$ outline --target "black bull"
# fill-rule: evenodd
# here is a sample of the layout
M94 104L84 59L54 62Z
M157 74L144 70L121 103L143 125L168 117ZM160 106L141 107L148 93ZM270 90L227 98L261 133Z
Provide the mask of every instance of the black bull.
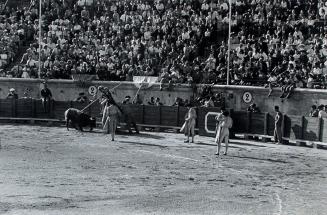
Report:
M83 127L89 126L91 132L96 126L96 119L87 114L84 113L77 109L73 108L70 108L65 111L65 118L67 130L70 130L68 129L69 121L73 122L72 123L72 125L75 129L79 130L78 129L78 128L82 131L83 131ZM76 123L78 127L77 129L76 125Z

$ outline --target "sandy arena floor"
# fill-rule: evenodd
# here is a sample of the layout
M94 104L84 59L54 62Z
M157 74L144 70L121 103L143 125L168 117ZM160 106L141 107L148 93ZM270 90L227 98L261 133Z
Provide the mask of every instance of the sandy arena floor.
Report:
M307 215L327 214L327 150L312 149L308 148L236 140L230 145L229 156L214 157L215 146L211 145L213 138L196 136L196 144L184 144L182 134L148 132L133 136L118 135L115 142L109 141L109 137L99 131L81 133L74 130L67 131L65 127L50 127L19 125L0 125L1 148L0 153L0 214L34 215L53 214L95 215L100 214L220 214L280 215L285 214Z

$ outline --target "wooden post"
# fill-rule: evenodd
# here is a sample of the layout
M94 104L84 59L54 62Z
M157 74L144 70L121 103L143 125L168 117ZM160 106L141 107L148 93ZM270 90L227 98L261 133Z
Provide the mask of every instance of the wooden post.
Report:
M157 107L159 110L159 115L158 113L159 117L158 115L159 119L159 127L155 128L156 133L157 132L160 132L161 128L160 125L161 127L161 106L157 106Z
M267 111L264 115L264 135L268 135L268 121L269 117Z
M46 100L48 102L45 103L47 110L48 108L47 117L50 118L51 118L52 114L53 111L51 110L53 109L52 104L52 99L48 101Z
M301 118L301 133L300 138L303 139L304 139L304 134L305 130L304 132L304 126L305 118L303 115Z
M282 114L282 126L281 131L282 129L281 133L282 131L282 138L286 136L284 136L285 130L285 116L286 115Z
M17 115L17 104L16 99L11 99L12 109L12 117L16 117Z
M252 122L251 119L252 121L252 116L251 112L247 112L247 133L250 133L252 129Z
M176 119L176 124L177 128L179 125L179 108L180 110L179 106L177 106Z
M142 105L142 124L144 124L144 115L145 109L145 105Z
M31 111L32 118L35 118L36 116L36 100L34 99L32 99L32 111L31 109L32 113Z
M230 138L235 138L235 129L232 127L230 130ZM228 111L230 112L230 116L234 122L234 111L235 110L231 109Z
M196 117L196 123L195 127L199 129L200 131L199 124L199 119L200 119L199 115L201 111L202 108L201 107L197 109L196 110L197 119Z
M318 129L317 127L318 131L317 133L318 139L318 141L322 141L322 118L319 118L318 121Z
M92 106L90 106L89 109L88 113L91 117L92 115Z
M159 110L159 123L160 127L162 125L161 118L162 118L161 115L162 110L161 112L161 106L158 106Z

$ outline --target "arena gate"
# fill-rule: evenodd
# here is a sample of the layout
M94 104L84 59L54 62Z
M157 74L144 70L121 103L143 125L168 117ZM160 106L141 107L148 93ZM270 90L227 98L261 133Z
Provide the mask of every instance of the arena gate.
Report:
M72 107L82 110L87 104L73 101L51 101L49 111L45 114L41 100L28 98L26 99L0 99L0 119L3 121L44 121L63 122L65 110ZM174 106L162 106L136 105L120 105L124 110L132 116L137 124L142 127L148 127L162 129L171 129L178 130L182 125L188 110L186 107ZM318 143L327 142L327 119L292 115L283 115L283 120L282 129L284 141L293 142L299 145L305 143L313 145ZM230 110L230 114L233 119L232 136L256 137L265 140L272 138L274 131L274 117L275 113L254 113L242 111L236 111ZM207 108L203 107L196 108L197 114L197 118L196 127L199 135L208 136L214 136L216 123L214 118L220 111L220 107ZM85 112L96 118L99 122L101 118L101 105L97 102L85 110Z

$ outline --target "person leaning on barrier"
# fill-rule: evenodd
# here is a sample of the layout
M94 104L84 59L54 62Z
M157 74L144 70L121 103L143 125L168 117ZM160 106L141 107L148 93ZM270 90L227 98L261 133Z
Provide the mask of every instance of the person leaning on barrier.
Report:
M327 118L327 111L326 113L327 106L325 105L319 105L318 107L319 111L318 114L318 118Z
M174 103L170 106L183 106L183 102L181 98L177 97L176 96Z
M312 105L311 108L309 115L311 117L318 117L319 110L317 109L316 105Z
M276 113L275 117L275 121L274 136L274 140L276 144L282 144L282 121L283 119L282 114L279 110L279 106L275 106L275 108L274 108Z
M45 113L49 112L50 101L52 98L52 94L50 90L47 86L47 83L45 82L43 82L43 88L41 90L41 97L43 98L41 98L44 110Z
M134 102L133 100L133 104L142 105L143 103L142 99L141 99L139 94L138 93Z
M203 107L214 107L214 103L212 97L210 97L212 96L208 97L205 99Z
M152 97L151 97L149 102L148 100L148 105L155 105L155 99L156 98Z
M24 90L23 97L21 98L26 99L32 99L31 94L30 96L31 90L28 88L27 88Z
M9 99L18 99L18 95L15 90L14 88L10 88L9 93L8 93L6 98Z
M123 99L122 104L132 104L131 100L130 102L131 97L127 95L126 97L125 95L124 101Z
M258 107L257 107L255 103L254 103L250 105L247 110L249 112L256 113L260 113L260 111Z
M155 101L155 105L158 106L162 106L163 104L162 102L161 104L160 98L157 97Z
M75 101L82 103L87 103L89 100L87 96L86 96L84 92L80 92L79 95Z

